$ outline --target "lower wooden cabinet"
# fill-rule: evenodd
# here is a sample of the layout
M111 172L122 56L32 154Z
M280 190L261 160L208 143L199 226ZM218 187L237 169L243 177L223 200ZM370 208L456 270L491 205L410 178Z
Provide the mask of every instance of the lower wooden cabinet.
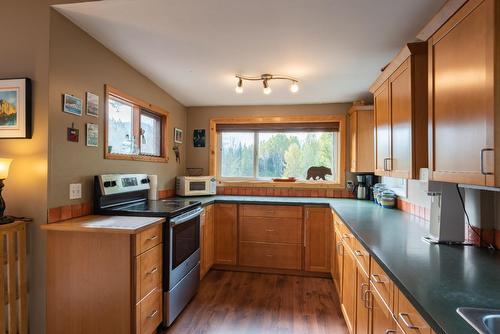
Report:
M359 334L370 334L369 328L370 308L369 301L369 290L370 286L368 274L363 271L358 265L356 272L356 281L357 285L356 296L356 319L355 332Z
M357 273L356 262L352 253L347 249L345 249L343 259L344 264L343 268L344 272L343 271L342 294L342 302L341 307L348 329L350 333L355 333L356 307L356 277Z
M396 310L395 315L398 323L403 329L406 334L431 334L431 328L418 312L408 300L401 292L402 291L397 290L397 295Z
M214 264L214 205L212 204L205 207L201 218L200 231L200 252L201 250L200 259L200 279L202 279Z
M214 236L215 234L214 244L215 248L214 253L214 264L233 265L237 265L237 250L238 246L237 219L237 204L217 203L215 204L214 221Z
M332 218L330 208L316 207L305 207L304 232L305 264L305 271L330 273L330 231Z
M369 294L370 301L369 302L371 309L371 333L395 333L396 329L396 325L391 312L377 291L373 289L373 284L372 282Z
M274 243L252 242L241 241L239 247L239 266L246 266L270 268L280 269L301 270L301 254L302 248L300 244L282 244Z

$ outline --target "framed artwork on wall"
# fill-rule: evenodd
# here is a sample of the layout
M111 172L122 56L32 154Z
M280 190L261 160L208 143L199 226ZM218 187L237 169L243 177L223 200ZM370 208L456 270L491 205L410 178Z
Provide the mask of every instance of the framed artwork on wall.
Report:
M86 146L93 147L98 147L98 124L88 123L86 125Z
M82 114L82 101L81 99L76 97L69 94L64 94L63 97L63 111L74 115L81 116Z
M204 129L197 129L193 130L193 146L196 147L205 147L206 145L206 130Z
M0 80L0 138L31 138L32 132L32 119L31 96L31 81L27 78L22 78L18 79L8 79Z
M99 96L90 92L86 92L86 115L97 117L98 117L99 111Z
M183 140L183 132L182 130L178 128L174 128L174 142L180 144L182 144Z

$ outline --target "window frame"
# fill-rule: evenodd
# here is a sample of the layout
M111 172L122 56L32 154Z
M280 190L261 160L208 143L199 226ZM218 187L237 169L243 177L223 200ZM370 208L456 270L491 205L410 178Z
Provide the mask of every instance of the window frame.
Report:
M345 179L346 173L345 166L346 144L345 115L313 115L309 116L266 116L252 117L230 118L215 118L210 120L210 146L209 169L210 175L215 175L219 186L279 187L294 188L345 188ZM274 182L271 180L255 178L221 177L219 167L221 158L220 149L220 135L217 131L217 124L248 124L271 123L330 123L333 122L338 122L339 126L337 137L337 156L338 176L336 181L325 181L299 180L293 183L283 182ZM254 144L254 169L257 163L258 153L258 144Z
M168 135L166 130L168 125L169 112L157 106L127 94L109 85L105 85L105 99L104 132L104 159L137 161L160 162L164 163L168 162ZM108 145L109 101L110 97L123 101L132 105L133 107L133 127L132 132L135 138L135 142L139 147L139 152L137 155L114 153L108 151ZM161 120L160 129L160 155L158 156L143 154L140 153L140 120L143 110L145 114L150 114L156 116Z

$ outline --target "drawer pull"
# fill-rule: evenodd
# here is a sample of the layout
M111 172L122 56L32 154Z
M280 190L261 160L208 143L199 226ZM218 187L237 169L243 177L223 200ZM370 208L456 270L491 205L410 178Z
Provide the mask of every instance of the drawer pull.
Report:
M362 252L358 250L357 250L353 253L357 256L363 256Z
M158 268L156 267L154 268L150 271L145 274L147 275L151 275L157 272L158 270Z
M370 297L371 292L370 290L366 290L364 293L364 295L363 299L365 308L370 309L374 308L372 307L374 306L370 305L370 300L369 295Z
M273 257L273 255L271 254L267 254L264 256L269 257Z
M366 299L365 292L366 294L365 288L368 288L369 286L370 285L366 283L362 283L361 286L361 300L365 302L365 297Z
M276 230L272 229L267 229L264 231L269 232L273 232Z
M381 279L380 275L376 274L372 274L371 276L373 280L374 283L380 284L384 284L385 282L385 281Z
M146 317L149 319L153 318L158 314L158 310L154 310L151 314Z
M159 237L157 235L153 235L155 236L152 236L146 239L146 241L153 241Z
M419 327L412 324L409 319L409 314L407 313L399 313L399 317L402 321L405 326L410 329L419 329Z
M385 334L394 334L398 332L395 330L390 329L386 329Z
M343 235L344 240L345 239L350 239L351 236L349 234L345 233Z

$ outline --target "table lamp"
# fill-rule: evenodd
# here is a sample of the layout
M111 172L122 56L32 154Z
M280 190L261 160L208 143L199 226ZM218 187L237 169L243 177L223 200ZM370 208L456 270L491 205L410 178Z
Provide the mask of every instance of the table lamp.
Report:
M4 182L3 182L8 176L9 170L12 160L13 159L1 158L0 159L0 224L5 224L13 222L15 220L13 217L9 216L4 216L5 206L5 202L1 195L4 186Z

